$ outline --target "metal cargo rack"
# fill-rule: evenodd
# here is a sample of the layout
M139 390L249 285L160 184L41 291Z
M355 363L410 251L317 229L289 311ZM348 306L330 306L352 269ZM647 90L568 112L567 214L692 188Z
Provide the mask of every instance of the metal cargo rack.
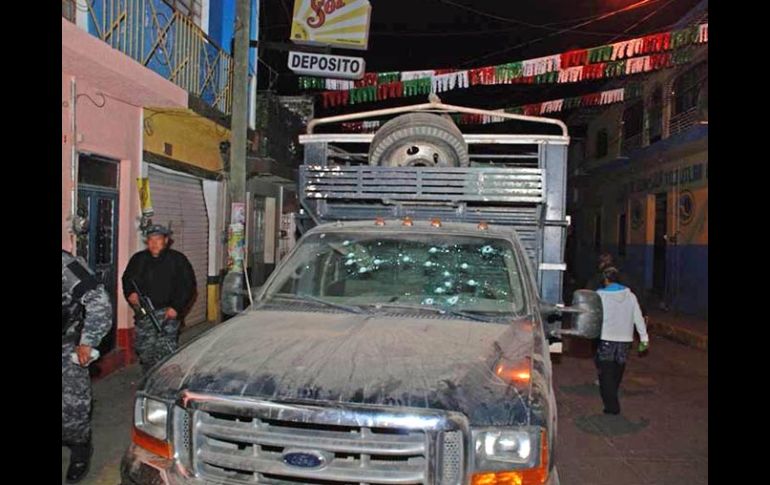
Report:
M308 124L308 134L300 136L306 159L299 172L299 195L302 206L314 224L338 221L410 216L415 219L431 219L435 217L448 221L477 223L482 221L513 227L538 271L541 296L547 302L561 303L562 273L566 267L563 260L567 221L565 216L566 196L566 160L569 141L566 126L558 120L448 105L434 101L424 104L317 119ZM420 111L441 113L458 112L557 125L563 133L558 135L463 134L470 152L471 167L386 167L368 165L367 154L374 134L329 133L313 134L314 128L319 125ZM353 150L343 150L344 146L352 146Z

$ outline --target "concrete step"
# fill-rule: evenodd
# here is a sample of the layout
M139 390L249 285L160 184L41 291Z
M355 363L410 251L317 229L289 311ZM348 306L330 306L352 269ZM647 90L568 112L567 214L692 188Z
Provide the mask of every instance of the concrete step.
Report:
M650 316L647 326L650 333L656 335L662 336L669 339L701 350L708 351L708 343L707 324L705 324L705 331L697 328L691 328L695 325L679 325L674 321L665 320Z

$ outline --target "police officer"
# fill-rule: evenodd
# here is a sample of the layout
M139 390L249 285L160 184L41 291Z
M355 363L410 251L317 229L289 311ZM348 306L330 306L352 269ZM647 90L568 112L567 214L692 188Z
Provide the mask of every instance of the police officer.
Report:
M177 348L180 320L194 299L196 285L194 272L190 263L185 255L170 248L169 230L161 225L153 225L147 229L145 233L147 248L135 254L130 260L122 277L124 295L133 308L137 308L140 303L136 287L149 299L158 311L157 315L163 331L161 336L148 318L136 317L135 348L145 374L158 362L162 360Z
M62 250L62 442L71 449L71 457L66 476L66 483L76 483L83 479L88 471L92 451L90 422L91 404L91 385L88 367L96 354L95 348L112 327L112 310L110 300L103 286L97 283L95 275L82 260Z

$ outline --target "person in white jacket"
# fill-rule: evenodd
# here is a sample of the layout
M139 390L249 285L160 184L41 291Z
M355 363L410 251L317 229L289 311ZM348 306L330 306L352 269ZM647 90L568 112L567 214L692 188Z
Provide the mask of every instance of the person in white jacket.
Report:
M644 319L637 298L630 289L618 283L620 272L614 267L610 267L603 270L604 287L597 291L601 299L603 307L603 320L600 340L596 356L596 361L599 377L600 393L603 401L605 414L620 414L620 407L618 393L619 388L625 368L627 357L632 344L635 327L640 337L639 353L645 353L648 347L649 340Z

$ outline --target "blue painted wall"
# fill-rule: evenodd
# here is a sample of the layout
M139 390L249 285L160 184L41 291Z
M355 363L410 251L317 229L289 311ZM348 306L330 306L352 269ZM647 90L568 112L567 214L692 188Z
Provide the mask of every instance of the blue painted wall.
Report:
M680 246L669 246L667 253L667 264L668 272L667 277L671 287L670 292L673 308L684 313L698 315L708 318L708 245L682 245Z
M668 293L672 308L680 312L708 318L708 245L680 245L678 246L668 246L666 253L666 262ZM620 258L623 271L647 290L652 289L653 263L653 257L654 245L628 245L626 258ZM615 247L607 247L610 252L617 254Z
M234 29L236 2L235 0L210 0L209 9L209 36L223 48L227 52L232 54L231 48L231 44L234 33ZM251 0L250 39L256 40L258 36L258 25L257 21L259 10L258 0ZM251 49L249 63L251 73L256 69L256 49Z
M231 54L231 40L233 36L235 13L235 0L210 0L209 9L209 36L227 52Z

